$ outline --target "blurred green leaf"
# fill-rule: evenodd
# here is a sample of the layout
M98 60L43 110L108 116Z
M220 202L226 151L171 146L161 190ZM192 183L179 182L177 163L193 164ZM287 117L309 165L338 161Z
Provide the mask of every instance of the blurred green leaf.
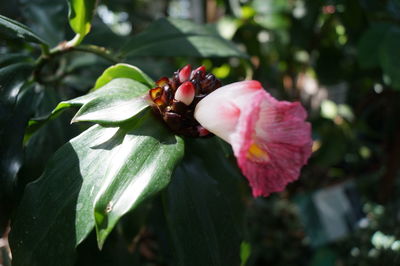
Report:
M242 242L241 245L240 253L241 261L241 266L245 266L246 265L249 258L251 254L251 245L247 242Z
M147 112L143 116L120 127L102 127L98 125L92 127L60 148L49 162L41 178L27 186L13 222L13 228L9 239L13 250L13 265L18 266L26 265L33 266L59 265L65 266L74 264L75 250L76 246L84 240L95 225L94 212L94 202L97 197L96 218L98 222L103 218L108 219L104 214L111 215L111 220L115 221L127 211L140 201L159 190L168 183L170 174L174 165L182 154L183 142L168 131L151 113ZM135 200L134 193L130 199L122 187L132 190L137 193L136 189L141 191ZM122 182L119 185L113 181L114 177ZM112 209L102 209L104 203ZM97 224L103 229L106 224L101 223ZM111 230L112 226L110 222L106 230ZM117 200L110 205L108 200ZM105 198L98 196L99 191ZM114 194L117 190L123 194ZM132 185L126 187L127 182ZM105 189L110 185L110 190Z
M16 21L6 17L0 15L0 36L5 39L21 39L30 42L32 42L40 44L45 44L47 45L45 41L34 33L26 26Z
M4 67L8 65L19 63L27 63L32 62L33 64L33 58L25 54L19 53L9 53L7 54L0 54L0 67Z
M390 81L390 85L394 88L400 90L400 48L400 28L396 27L392 27L383 40L383 43L379 50L380 62L382 68L385 74L389 75Z
M379 23L381 24L374 24L366 31L364 33L360 39L358 47L358 59L361 67L365 68L369 68L378 67L380 63L380 56L379 51L382 44L384 40L386 35L390 29L390 24Z
M149 87L153 87L154 85L154 81L138 68L134 66L126 64L117 64L115 65L110 67L105 70L102 75L98 78L94 87L93 90L95 90L103 86L107 83L116 78L129 78L135 80L144 84Z
M242 52L231 42L224 39L216 33L209 30L203 26L199 25L187 20L175 19L167 19L163 18L158 20L151 25L143 32L131 38L121 50L127 56L187 56L210 57L246 57L246 54Z
M79 39L82 40L84 36L90 32L91 26L91 21L95 12L96 0L68 0L69 6L69 22L71 27L76 34L79 35Z
M240 265L240 247L242 238L243 212L238 183L242 178L237 169L228 160L216 138L199 140L185 139L185 156L183 162L178 166L170 184L164 195L164 201L168 225L176 253L177 261L174 265L190 265L194 266L201 265Z
M261 15L256 18L256 22L262 26L268 29L279 30L281 30L289 28L291 24L290 19L286 15L278 14L267 14L265 15Z
M166 130L162 124L154 118L152 113L149 111L137 126L135 130L126 132L122 131L116 134L126 134L123 144L123 150L119 149L115 151L115 159L112 165L105 174L107 176L95 200L95 215L97 236L99 247L103 246L105 240L120 218L127 212L138 206L143 201L164 188L170 181L171 175L176 165L183 156L184 149L183 141L180 137L174 136Z

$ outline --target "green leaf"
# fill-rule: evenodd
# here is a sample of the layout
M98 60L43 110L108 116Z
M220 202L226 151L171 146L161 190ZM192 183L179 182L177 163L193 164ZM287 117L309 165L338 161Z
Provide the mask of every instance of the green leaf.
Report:
M113 79L118 78L130 78L137 81L142 83L149 87L153 87L154 85L154 81L138 68L134 66L127 64L117 64L115 65L110 67L105 70L102 75L98 78L94 87L93 90L96 90L109 82Z
M186 139L185 144L186 151L183 162L178 166L170 184L164 194L165 211L168 225L175 249L177 260L173 265L189 265L193 266L208 265L219 266L232 265L240 265L240 249L243 226L243 209L239 187L242 178L238 171L225 155L217 138L200 140Z
M183 147L182 141L167 130L151 113L147 112L143 116L120 127L103 127L99 125L95 125L70 141L57 151L48 164L46 169L41 178L27 186L23 197L13 220L13 226L10 236L10 242L13 252L13 266L45 266L50 265L67 266L74 265L75 247L84 240L92 230L95 224L94 215L94 203L96 198L99 207L103 198L96 197L99 191L105 193L108 184L112 185L104 197L111 195L113 189L119 188L110 180L114 177L129 184L129 190L134 186L139 192L141 201L163 187L169 180L168 172L172 169L182 153ZM116 193L113 197L119 205L114 205L115 211L111 214L115 216L120 209L120 203L124 203L125 193L120 200ZM154 167L155 160L159 162L160 166Z
M35 32L41 36L52 46L56 46L61 42L65 40L65 36L66 24L68 23L67 14L68 10L67 5L67 1L63 0L19 0L18 2L21 6L21 13L27 22L27 23Z
M94 14L96 4L96 0L68 0L69 6L69 22L71 27L76 34L79 35L80 41L86 35L90 32L91 25L91 21Z
M246 265L249 258L251 254L251 247L250 243L246 242L243 242L242 241L240 250L241 264L239 265L244 266Z
M166 137L149 138L152 132L165 130L160 123L152 119L146 118L135 135L127 134L125 138L124 150L115 150L115 161L105 174L107 176L96 198L95 205L95 215L98 244L101 249L107 237L117 222L124 214L137 206L146 199L163 189L170 181L171 175L177 163L183 156L184 149L183 140L179 137L166 134Z
M129 56L187 56L210 57L246 57L246 54L237 49L233 43L224 39L216 33L210 31L203 26L194 23L187 20L175 19L167 19L163 18L156 21L145 31L131 38L122 49L122 52Z
M31 62L32 63L34 62L32 58L30 56L20 53L8 53L6 54L0 54L0 67L4 67L12 64L21 63L27 63Z
M379 51L380 63L384 73L390 78L390 85L394 88L400 90L400 59L399 61L400 55L400 28L396 27L392 27L385 37Z
M369 68L378 67L380 59L379 51L384 39L386 35L390 29L390 24L378 23L380 24L375 24L370 27L363 35L360 39L358 46L358 58L361 68Z
M24 162L21 169L18 174L18 184L22 186L36 179L42 174L49 159L58 149L68 141L82 132L83 131L78 129L78 125L71 125L69 124L74 114L73 109L69 112L65 112L56 119L50 121L37 131L29 138L27 132L24 137ZM35 112L34 116L38 116L47 114L53 110L61 100L61 97L58 90L52 86L53 84L42 85L36 84L34 90L37 94L37 102L35 108Z
M33 112L33 100L35 93L31 85L26 85L26 81L32 72L33 66L28 63L19 63L9 65L0 69L0 102L0 195L0 236L2 235L5 227L8 223L9 215L12 209L13 199L16 181L16 176L22 164L23 158L23 138L26 125Z
M26 26L16 21L6 17L0 15L0 36L7 39L21 39L30 42L32 42L40 44L46 44L46 42L41 38L34 33Z
M93 121L107 123L119 122L130 118L130 117L146 107L143 102L136 99L136 98L144 95L149 89L143 85L131 79L123 78L117 78L112 80L102 87L90 93L83 96L59 103L53 111L48 115L30 120L27 132L28 137L48 121L56 118L65 110L71 107L88 104L77 116L85 115L87 117L76 117L75 122L80 121ZM101 111L101 107L106 107L108 103L109 107L113 106L117 108L110 117L105 113ZM126 106L130 103L125 103L121 107L117 104L124 102L123 96L133 104L133 108ZM118 113L119 111L123 112L129 109L128 117L126 113ZM88 103L94 101L91 105Z
M111 95L96 98L83 105L71 122L79 122L84 121L93 122L101 124L117 124L128 120L149 106L149 104L143 95L141 96L137 96L130 91L127 93L123 91L118 91ZM133 85L137 87L142 86L148 89L138 82L132 81Z

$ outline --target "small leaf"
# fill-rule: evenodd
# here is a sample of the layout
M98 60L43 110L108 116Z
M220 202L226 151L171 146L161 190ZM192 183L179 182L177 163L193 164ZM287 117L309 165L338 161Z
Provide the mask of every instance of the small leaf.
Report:
M94 14L96 4L96 0L68 0L69 6L69 22L71 27L76 34L79 35L80 41L86 35L90 32L91 25L91 21Z
M156 21L145 31L131 38L122 49L122 52L129 56L188 56L211 57L229 57L233 56L240 57L248 57L242 52L231 42L224 39L216 33L210 31L203 26L194 23L187 20L175 19L165 19L163 18Z
M32 42L40 44L45 44L47 45L45 41L34 33L26 26L16 21L6 17L0 15L0 36L7 39L21 39L30 42Z
M101 201L103 199L96 197L99 191L106 192L105 197L112 195L112 190L105 191L108 183L113 189L119 189L125 185L130 184L127 188L142 192L125 201L127 194L124 193L121 199L116 193L112 199L116 200L115 211L111 215L121 215L122 205L127 208L133 208L128 203L137 204L163 187L169 180L168 172L173 168L182 153L183 147L183 142L167 130L150 112L119 127L104 127L96 125L87 130L61 147L50 160L41 178L27 186L14 218L12 230L10 236L10 242L13 252L13 266L69 266L74 265L74 260L76 253L75 247L84 240L92 230L95 224L93 212L95 198ZM121 182L120 187L110 180L114 175ZM157 161L161 164L156 167L153 163ZM149 187L144 189L146 182Z
M242 241L240 250L241 264L239 265L244 266L246 265L249 258L251 254L251 247L250 243L246 242L243 242Z
M94 87L92 90L96 90L109 82L113 79L118 78L129 78L135 80L144 84L149 87L153 87L154 85L154 81L138 68L134 66L126 64L117 64L115 65L110 67L105 70L102 75L98 78Z
M114 163L105 174L107 176L97 196L95 203L95 214L97 237L100 249L107 237L117 222L124 214L137 206L146 199L164 188L170 181L171 175L176 165L183 156L183 140L177 136L173 136L149 138L148 136L153 136L152 132L157 132L165 130L162 124L152 118L148 115L142 119L143 125L138 126L139 130L135 130L135 134L128 133L125 137L124 142L124 150L116 150Z

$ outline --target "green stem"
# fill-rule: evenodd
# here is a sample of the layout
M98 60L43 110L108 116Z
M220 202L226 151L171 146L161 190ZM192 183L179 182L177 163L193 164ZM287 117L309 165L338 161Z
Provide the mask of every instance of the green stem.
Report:
M37 60L35 69L33 73L33 79L41 83L46 83L46 81L41 78L41 72L44 66L54 58L63 54L74 52L80 52L91 53L103 58L115 64L119 62L119 58L113 56L110 51L103 47L92 45L88 45L70 46L68 42L64 42L59 45L51 50L45 49L47 47L42 47L42 54Z
M85 52L95 54L113 63L117 63L120 62L120 59L116 57L112 56L110 51L103 47L101 47L93 45L80 45L82 46L77 46L72 48L72 50L77 51Z

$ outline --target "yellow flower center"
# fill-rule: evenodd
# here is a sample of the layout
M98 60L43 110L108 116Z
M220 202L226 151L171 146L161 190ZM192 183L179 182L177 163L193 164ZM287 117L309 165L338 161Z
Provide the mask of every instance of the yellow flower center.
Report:
M260 146L255 143L252 143L249 148L247 154L247 158L249 158L251 160L258 162L260 161L265 162L269 160L270 158L267 152L260 147Z

